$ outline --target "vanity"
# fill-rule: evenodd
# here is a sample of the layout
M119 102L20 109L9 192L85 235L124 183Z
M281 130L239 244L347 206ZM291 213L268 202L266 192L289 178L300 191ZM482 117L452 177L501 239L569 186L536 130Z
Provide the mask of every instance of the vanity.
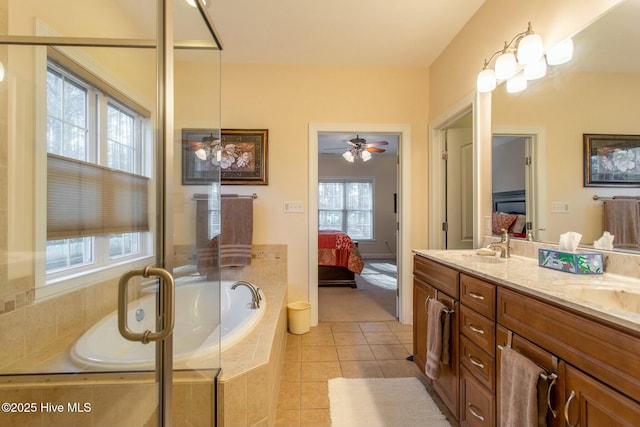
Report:
M443 366L441 376L433 382L433 388L463 426L500 426L500 359L502 348L509 346L535 362L545 370L549 388L547 424L551 426L637 426L640 422L640 282L626 277L611 274L591 275L575 275L539 267L536 259L518 255L505 258L478 255L475 250L414 250L413 302L414 306L414 361L423 372L425 367L428 319L426 308L427 298L435 298L454 311L451 316L450 363Z

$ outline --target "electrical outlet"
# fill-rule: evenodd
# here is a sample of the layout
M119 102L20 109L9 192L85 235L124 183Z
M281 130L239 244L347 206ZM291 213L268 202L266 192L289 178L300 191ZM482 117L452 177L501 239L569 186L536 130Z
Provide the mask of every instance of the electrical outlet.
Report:
M551 203L551 212L554 213L569 213L569 205L567 202L555 201Z
M285 201L283 207L283 211L286 213L300 213L304 212L304 205L302 201Z

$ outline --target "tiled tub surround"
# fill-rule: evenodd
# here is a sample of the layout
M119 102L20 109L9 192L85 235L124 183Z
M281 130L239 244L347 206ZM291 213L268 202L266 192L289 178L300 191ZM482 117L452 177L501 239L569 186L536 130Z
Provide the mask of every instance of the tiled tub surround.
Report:
M3 333L3 344L0 348L0 373L7 374L41 373L34 375L0 375L0 397L10 396L14 402L18 396L24 401L45 402L67 402L81 396L83 402L89 399L94 403L90 423L88 416L68 418L41 414L42 425L118 426L111 414L130 413L130 417L123 419L121 425L144 425L150 414L144 412L156 401L152 376L145 374L80 374L68 357L70 346L84 331L102 317L115 309L117 282L108 282L36 304L28 302L0 315L0 329ZM268 310L260 325L243 342L221 353L223 371L219 379L218 407L219 425L268 425L274 421L286 333L287 273L287 245L255 245L252 252L252 264L246 267L223 270L222 280L248 280L259 285L268 300ZM174 384L174 420L177 425L211 425L205 418L213 413L214 380L215 370L192 372L176 372ZM28 415L17 418L0 419L0 425L37 425L36 420ZM106 413L97 408L104 408L108 401ZM25 319L37 320L28 324ZM93 307L97 302L101 307Z
M577 275L549 269L538 266L537 251L538 247L549 247L553 245L512 240L512 258L504 259L478 255L476 250L414 250L415 253L448 265L460 271L470 273L481 278L485 278L506 287L548 300L571 309L636 331L640 331L640 314L622 310L612 305L587 301L577 297L570 289L572 285L579 285L587 292L590 287L594 288L604 285L618 284L622 287L628 287L640 293L640 256L621 253L605 252L605 273L597 275Z

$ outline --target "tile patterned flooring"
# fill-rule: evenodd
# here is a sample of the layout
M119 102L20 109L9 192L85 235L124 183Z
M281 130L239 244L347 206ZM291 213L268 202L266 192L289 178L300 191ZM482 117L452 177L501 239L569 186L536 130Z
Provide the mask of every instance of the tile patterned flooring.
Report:
M312 328L309 333L301 335L288 334L276 419L276 425L280 427L331 426L328 391L328 380L337 377L353 378L376 377L417 377L424 383L430 394L434 395L426 378L414 363L405 359L412 353L412 325L403 325L396 321L382 322L323 322ZM438 398L433 399L442 409L442 404Z

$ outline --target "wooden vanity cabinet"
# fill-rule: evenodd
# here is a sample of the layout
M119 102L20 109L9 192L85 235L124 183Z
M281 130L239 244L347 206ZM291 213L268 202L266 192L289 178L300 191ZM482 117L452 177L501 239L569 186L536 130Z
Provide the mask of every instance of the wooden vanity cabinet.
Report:
M415 255L414 260L413 300L414 338L413 343L414 361L423 373L425 372L427 337L428 324L427 305L427 297L435 298L453 311L450 318L450 363L441 365L441 374L437 380L431 380L434 389L455 417L459 418L459 305L458 301L459 285L459 273L455 270L421 257Z

